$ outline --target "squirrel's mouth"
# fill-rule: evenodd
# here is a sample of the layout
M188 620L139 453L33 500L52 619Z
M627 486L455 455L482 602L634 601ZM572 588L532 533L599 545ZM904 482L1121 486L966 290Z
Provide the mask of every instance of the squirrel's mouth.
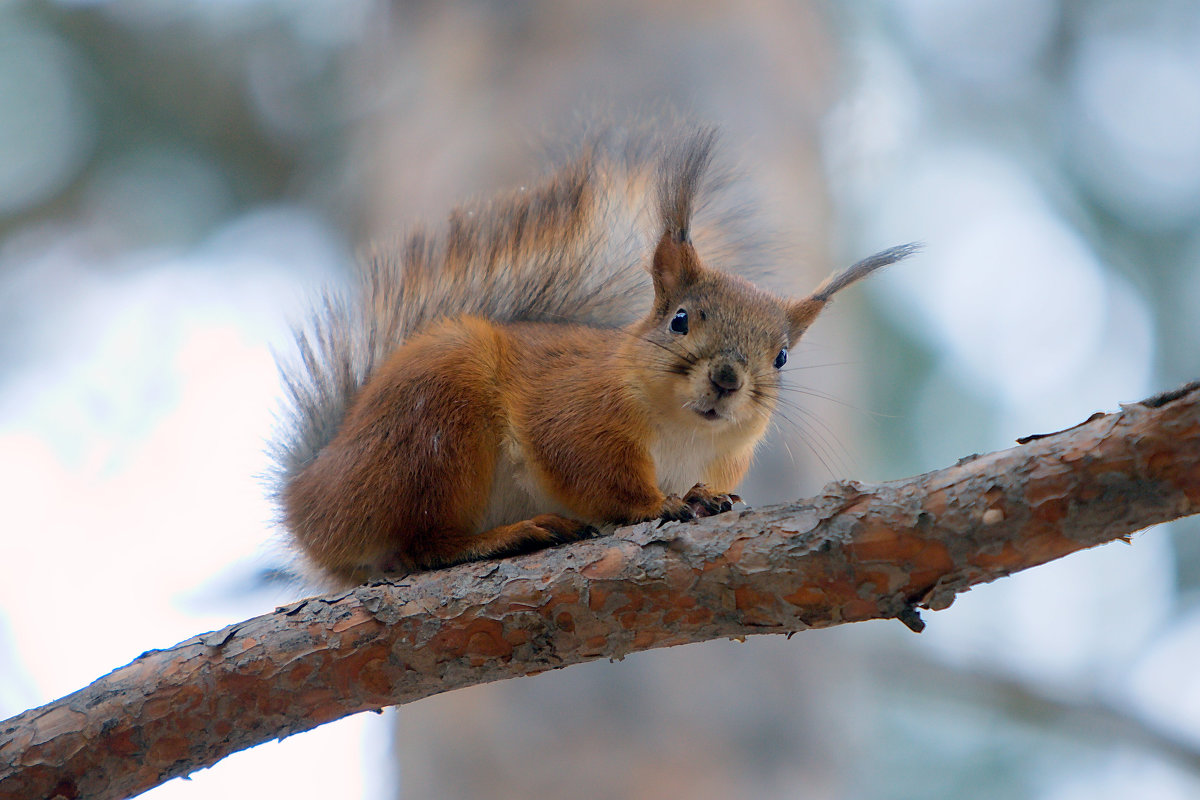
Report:
M706 410L694 409L697 414L707 420L714 421L721 418L723 416L714 408Z

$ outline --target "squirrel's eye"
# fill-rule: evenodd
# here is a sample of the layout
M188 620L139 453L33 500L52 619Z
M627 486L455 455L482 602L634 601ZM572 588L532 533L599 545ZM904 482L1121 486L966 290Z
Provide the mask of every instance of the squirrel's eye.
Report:
M679 334L685 334L689 331L688 322L688 315L686 311L681 308L675 314L670 323L669 327L672 332Z
M774 367L778 369L782 368L786 363L788 355L787 348L782 348L777 355L774 362Z

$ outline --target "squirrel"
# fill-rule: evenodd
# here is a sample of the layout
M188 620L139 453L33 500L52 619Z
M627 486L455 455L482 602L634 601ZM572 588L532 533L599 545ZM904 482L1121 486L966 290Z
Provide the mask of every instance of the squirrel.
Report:
M363 261L356 293L349 298L326 292L307 327L296 329L299 361L280 365L286 389L285 410L271 449L276 465L274 493L285 529L311 566L335 585L502 556L592 537L601 526L653 520L679 521L729 510L740 499L734 493L768 427L789 352L834 294L876 270L912 254L915 244L885 250L831 276L807 296L789 301L707 261L736 252L744 217L710 202L723 183L714 163L714 128L596 138L536 186L456 209L440 236L417 229L393 249L381 249Z

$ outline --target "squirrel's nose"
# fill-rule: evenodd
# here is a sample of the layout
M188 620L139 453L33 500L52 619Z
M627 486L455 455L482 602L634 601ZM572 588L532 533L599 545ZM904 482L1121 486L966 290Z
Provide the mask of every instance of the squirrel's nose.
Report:
M729 362L709 367L709 380L717 394L721 396L734 392L741 388L743 382L740 374Z

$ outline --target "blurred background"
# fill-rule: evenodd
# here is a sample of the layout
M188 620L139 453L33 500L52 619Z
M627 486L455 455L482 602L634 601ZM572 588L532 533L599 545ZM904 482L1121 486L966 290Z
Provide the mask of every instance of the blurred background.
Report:
M399 234L410 220L439 221L456 201L536 177L540 144L597 111L620 118L670 106L722 126L727 150L745 169L767 226L779 232L778 289L802 291L835 267L897 242L925 240L925 253L840 298L792 356L796 401L741 493L757 505L810 495L835 476L881 482L936 468L1200 377L1200 7L1196 3L1059 0L895 0L891 2L376 2L368 0L6 1L0 16L0 719L70 692L139 655L291 601L259 475L279 389L272 360L315 287L345 280L359 245ZM971 591L915 637L895 621L684 647L451 693L380 715L363 715L245 752L145 797L467 797L1042 798L1200 798L1200 530L1186 520Z

